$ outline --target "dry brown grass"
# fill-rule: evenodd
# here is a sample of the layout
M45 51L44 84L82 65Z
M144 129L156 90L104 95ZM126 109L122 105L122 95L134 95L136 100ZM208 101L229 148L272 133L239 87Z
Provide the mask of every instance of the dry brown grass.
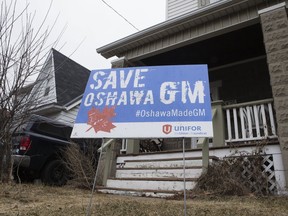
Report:
M18 185L2 185L0 187L0 215L17 215L21 216L25 215L46 216L61 216L65 215L74 216L85 215L87 206L90 198L90 191L77 189L68 186L62 187L53 187L38 185L30 185L26 184ZM228 216L226 215L265 216L281 216L288 215L288 197L284 197L270 196L258 198L254 196L244 196L240 197L234 196L226 197L206 196L202 195L195 198L187 200L187 215ZM121 215L130 216L140 215L147 216L172 216L183 215L183 200L171 200L137 197L118 196L99 194L95 194L93 198L92 215L101 216L123 216Z

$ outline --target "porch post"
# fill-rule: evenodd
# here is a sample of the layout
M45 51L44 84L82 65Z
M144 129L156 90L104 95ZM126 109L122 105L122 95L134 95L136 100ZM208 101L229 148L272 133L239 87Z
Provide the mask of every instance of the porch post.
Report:
M102 185L105 186L107 185L107 179L111 177L115 177L116 167L116 163L117 151L119 150L119 146L115 140L114 139L110 145L109 145L104 149L102 149L103 153L102 152L103 158L100 158L103 168L101 169L103 173L102 174ZM101 172L99 175L101 176Z
M138 154L139 152L139 146L140 140L134 139L127 139L127 149L126 154Z
M104 152L103 156L104 154L104 159L102 163L103 165L103 170L102 183L105 187L107 184L107 180L109 177L111 166L112 162L111 164L112 156L111 145L110 145L104 150L103 154Z
M276 117L278 129L278 134L282 155L284 170L286 181L286 188L288 185L288 22L286 10L287 4L284 2L264 9L259 11L263 34L269 69L270 79L274 101L274 108L276 113Z
M214 110L214 108L216 112L214 117L213 115L213 134L214 132L213 141L213 145L214 147L218 147L225 146L225 136L224 117L222 108L223 102L224 101L220 100L218 101L212 102L212 110Z
M139 153L139 140L133 139L127 139L127 149L126 154L135 154ZM112 66L112 68L118 68L129 67L133 66L131 62L128 61L125 57L121 57L121 58L114 60L111 62Z
M103 159L100 160L100 167L102 167L103 171L102 183L105 187L107 184L107 179L110 177L114 177L116 172L116 165L117 155L120 154L120 144L118 143L114 140L110 145L108 145L106 149L104 149L103 155ZM126 57L124 57L111 61L112 68L120 68L125 67L129 65L129 62L124 58Z
M206 173L209 165L209 140L208 138L204 138L204 141L202 147L202 173Z

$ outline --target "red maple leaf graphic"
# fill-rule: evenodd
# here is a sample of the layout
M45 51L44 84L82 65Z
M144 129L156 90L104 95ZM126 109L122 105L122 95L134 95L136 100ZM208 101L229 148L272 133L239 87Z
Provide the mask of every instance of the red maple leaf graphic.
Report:
M115 106L110 108L106 106L101 113L100 109L95 109L97 108L93 107L88 111L88 120L87 124L92 126L86 131L86 132L93 128L96 133L100 131L102 131L110 133L112 129L116 127L110 120L112 118L117 114L114 112L115 108Z

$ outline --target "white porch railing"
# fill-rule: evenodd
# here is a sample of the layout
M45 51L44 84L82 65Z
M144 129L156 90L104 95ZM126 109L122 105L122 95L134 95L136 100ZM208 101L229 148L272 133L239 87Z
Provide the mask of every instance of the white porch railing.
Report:
M272 105L273 99L268 99L264 100L256 101L246 103L236 104L223 106L223 110L226 116L227 126L226 143L233 142L239 142L256 140L260 140L270 138L277 138L274 115Z
M127 139L122 139L121 147L120 152L120 154L126 154L127 150Z

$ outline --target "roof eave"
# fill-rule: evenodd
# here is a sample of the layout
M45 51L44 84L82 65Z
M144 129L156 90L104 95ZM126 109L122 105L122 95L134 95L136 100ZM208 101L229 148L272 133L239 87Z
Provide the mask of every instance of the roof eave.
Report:
M40 106L42 107L38 107L31 112L36 113L42 113L40 114L47 113L58 112L66 109L65 108L65 107L58 105L54 103L51 103L51 104Z
M216 10L241 2L246 2L249 0L228 0L224 1L220 1L198 9L194 11L187 13L181 16L170 19L158 24L123 38L96 49L97 52L107 59L112 57L116 55L116 56L121 57L116 54L118 49L129 44L136 41L140 41L147 40L147 38L165 31L169 29L177 28L178 25L186 21L207 15Z

